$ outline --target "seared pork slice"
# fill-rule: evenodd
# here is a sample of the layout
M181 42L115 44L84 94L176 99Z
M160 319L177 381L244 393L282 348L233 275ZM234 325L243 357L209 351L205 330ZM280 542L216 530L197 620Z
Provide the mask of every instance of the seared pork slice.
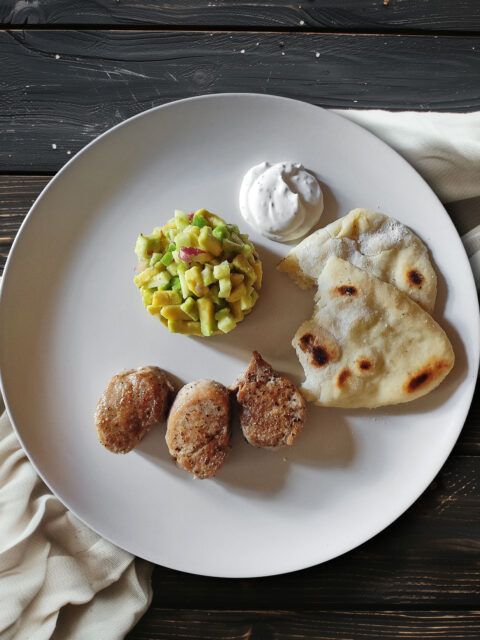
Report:
M179 392L172 406L167 423L166 441L171 455L175 458L179 466L199 478L209 478L214 476L223 465L230 447L230 398L228 390L218 382L207 380L199 380L185 385Z
M113 453L126 453L133 449L151 428L156 423L165 419L173 396L174 388L164 372L156 366L146 366L135 369L127 370L113 377L108 386L101 396L95 412L95 422L99 439L102 444Z
M240 423L245 438L253 446L273 449L292 444L303 425L306 413L305 402L301 394L289 379L275 371L261 356L258 352L254 351L248 368L239 377L230 389L237 393L237 400L240 406Z

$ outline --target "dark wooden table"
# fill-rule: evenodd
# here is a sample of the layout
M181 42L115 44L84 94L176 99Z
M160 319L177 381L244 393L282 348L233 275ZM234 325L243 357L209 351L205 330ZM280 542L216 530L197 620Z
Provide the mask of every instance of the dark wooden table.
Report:
M179 98L213 92L238 91L266 92L292 97L327 107L341 107L468 111L480 109L480 0L89 0L1 0L0 11L0 249L2 267L20 223L40 190L71 155L109 127L147 108ZM461 437L440 474L419 500L389 528L364 545L342 557L307 570L273 578L232 580L204 578L157 567L153 574L154 596L152 606L128 638L134 640L150 638L282 640L292 638L374 640L380 638L439 639L480 638L480 491L480 413L477 393Z

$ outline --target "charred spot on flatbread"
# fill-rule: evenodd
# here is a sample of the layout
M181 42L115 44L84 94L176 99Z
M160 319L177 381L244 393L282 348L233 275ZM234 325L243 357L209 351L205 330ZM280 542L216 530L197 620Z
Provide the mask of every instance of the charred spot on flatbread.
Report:
M407 273L407 279L410 285L413 286L420 288L423 282L424 278L420 272L418 270L414 269L410 269Z
M340 295L349 297L354 296L357 294L357 289L355 286L351 285L342 285L337 287L337 291Z
M370 359L365 357L366 358L360 358L357 362L358 368L362 371L369 371L373 367L373 363Z
M433 359L430 363L428 363L420 370L409 376L404 384L404 390L408 393L413 393L423 388L427 383L430 384L438 378L443 376L444 369L449 369L451 365L444 360Z
M346 382L351 375L351 371L347 368L344 368L339 374L337 378L337 385L339 388L343 388Z
M320 345L316 344L316 339L314 335L310 333L307 333L300 337L300 346L303 351L311 353L313 362L316 366L321 367L326 365L331 359L328 351L325 345Z
M307 331L298 338L298 345L303 352L310 355L311 365L317 368L323 367L338 359L340 355L340 348L336 341L327 331L315 330L317 331Z

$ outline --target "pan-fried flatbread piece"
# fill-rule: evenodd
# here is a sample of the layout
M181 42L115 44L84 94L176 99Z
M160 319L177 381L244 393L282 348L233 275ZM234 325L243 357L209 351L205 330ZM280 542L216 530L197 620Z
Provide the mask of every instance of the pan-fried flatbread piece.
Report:
M392 284L406 293L426 310L432 312L435 303L437 280L426 246L410 229L395 219L364 209L355 209L345 216L308 236L290 251L278 266L279 270L288 273L300 287L306 289L316 284L317 279L329 257L334 255L345 260L379 278Z
M330 257L318 279L318 289L313 317L300 326L292 342L307 377L301 388L305 397L318 405L355 408L369 408L406 402L424 395L438 386L452 368L454 361L453 349L444 331L427 313L408 296L389 284L337 257Z

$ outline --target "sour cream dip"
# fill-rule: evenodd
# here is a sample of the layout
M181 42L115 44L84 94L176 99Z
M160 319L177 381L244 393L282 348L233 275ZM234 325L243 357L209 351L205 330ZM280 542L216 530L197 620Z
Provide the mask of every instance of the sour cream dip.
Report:
M274 164L263 162L251 168L245 175L240 188L239 203L242 216L248 224L267 238L281 242L287 242L304 236L318 221L324 209L323 194L318 180L299 163L283 162Z

